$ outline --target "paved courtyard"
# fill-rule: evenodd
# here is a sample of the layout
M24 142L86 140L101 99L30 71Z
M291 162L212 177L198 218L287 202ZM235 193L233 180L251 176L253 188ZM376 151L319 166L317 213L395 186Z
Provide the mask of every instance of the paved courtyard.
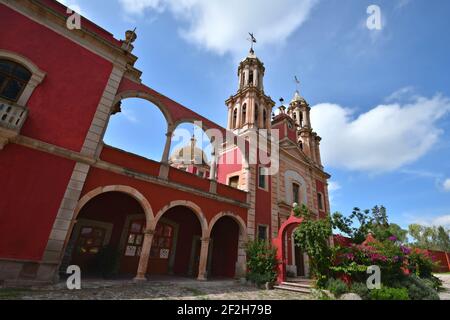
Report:
M156 279L138 284L129 280L99 280L91 279L82 281L82 290L68 290L64 281L52 286L25 289L5 288L0 288L0 299L31 300L143 300L312 300L312 296L299 293L276 290L263 290L231 280L219 280L204 282L183 278L171 278L167 279ZM450 274L439 274L444 283L444 289L440 294L441 300L450 300Z
M51 286L40 288L20 289L0 288L0 299L41 300L94 300L99 299L114 300L118 299L147 300L235 300L302 300L313 299L308 295L277 290L265 290L245 285L233 280L226 280L202 282L191 279L181 279L158 280L154 280L142 283L135 283L132 281L104 281L88 280L82 281L82 290L67 290L65 282Z

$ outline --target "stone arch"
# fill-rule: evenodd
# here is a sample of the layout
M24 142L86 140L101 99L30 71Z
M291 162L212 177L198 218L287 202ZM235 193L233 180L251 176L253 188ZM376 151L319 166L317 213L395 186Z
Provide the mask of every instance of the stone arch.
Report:
M244 221L240 216L232 212L224 211L217 214L213 217L209 223L207 238L208 240L212 238L214 228L217 222L221 220L222 218L227 217L231 218L238 225L239 231L237 242L237 251L236 262L234 272L234 276L238 278L244 277L246 272L246 252L245 248L248 240L246 223ZM213 258L212 264L214 262L214 253L212 253L211 258Z
M192 210L197 217L201 226L202 232L202 236L204 239L207 235L208 229L208 224L206 219L200 207L194 203L190 201L184 200L176 200L171 202L159 210L151 224L149 230L155 230L158 222L165 213L172 208L178 206L182 206L187 207Z
M245 243L247 240L247 231L246 233L247 228L245 223L243 219L239 216L238 215L233 213L234 212L220 212L212 218L209 224L207 236L209 238L211 237L211 233L215 224L219 220L223 217L231 217L239 226L240 234L241 232L243 239L242 239Z
M74 213L74 219L75 221L82 208L91 200L101 194L109 192L119 192L127 194L134 198L142 207L144 211L146 219L146 228L149 229L149 227L153 225L154 217L152 208L150 204L146 198L137 190L133 188L128 186L118 185L110 185L96 188L87 193L79 200Z
M286 248L284 242L284 237L287 232L296 228L303 222L303 218L299 218L292 215L280 226L277 237L272 240L273 244L277 251L277 257L278 261L281 261L277 268L278 273L277 280L280 283L286 281L286 272L287 250L290 248Z
M0 50L0 59L4 59L12 61L20 64L25 67L30 71L32 75L26 86L23 91L17 103L22 106L26 105L34 90L44 79L47 74L43 71L35 64L29 59L17 53L1 49Z
M301 195L301 199L303 204L307 204L307 185L306 180L297 172L292 170L288 170L284 172L285 192L285 196L286 202L289 206L293 204L293 196L291 192L291 186L292 182L296 182L300 185Z
M125 91L120 93L116 95L113 105L115 105L121 101L130 98L137 98L146 100L158 107L158 108L163 114L166 120L168 128L174 127L174 123L172 115L168 109L163 102L162 102L156 97L147 92L140 91L136 90Z

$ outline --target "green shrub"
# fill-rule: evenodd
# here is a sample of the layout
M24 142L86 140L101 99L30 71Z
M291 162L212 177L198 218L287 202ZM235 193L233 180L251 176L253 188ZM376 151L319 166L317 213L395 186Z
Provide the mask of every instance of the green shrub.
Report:
M275 282L277 275L276 268L278 264L276 256L276 249L274 248L268 243L264 241L252 241L247 244L246 253L247 251L247 267L248 271L246 276L247 280L249 280L259 285L269 282Z
M411 271L412 271L418 276L422 278L428 278L432 276L432 272L436 265L430 257L420 252L415 251L413 250L409 256L408 258L410 267L409 267Z
M409 300L409 296L408 291L406 288L394 288L382 286L381 289L375 289L370 291L370 298L373 300Z
M337 297L341 296L341 295L349 292L349 289L347 285L343 281L338 279L334 279L330 278L331 279L328 279L326 286L327 289Z
M356 282L351 285L350 292L357 294L364 300L369 300L370 298L370 294L369 289L368 289L366 284L360 282Z
M410 276L406 277L396 284L396 287L402 287L407 289L409 296L411 300L440 300L439 296L436 290L432 286L431 282L421 279L415 275Z

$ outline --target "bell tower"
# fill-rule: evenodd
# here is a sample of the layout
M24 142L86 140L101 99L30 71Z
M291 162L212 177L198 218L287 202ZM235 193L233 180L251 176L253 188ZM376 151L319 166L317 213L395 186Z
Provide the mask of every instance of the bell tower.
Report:
M320 166L322 166L321 160L320 149L320 145L321 137L318 136L316 132L313 131L311 123L310 113L311 109L309 105L306 101L300 94L298 90L296 90L293 98L289 105L287 112L289 116L293 119L296 124L297 128L297 139L298 144L307 156L315 163Z
M238 69L238 89L236 94L232 96L225 102L228 108L228 123L227 128L237 134L243 133L250 129L266 129L270 130L272 109L276 103L271 98L264 93L264 79L265 69L264 65L255 54L253 48L251 48L246 58L240 62Z

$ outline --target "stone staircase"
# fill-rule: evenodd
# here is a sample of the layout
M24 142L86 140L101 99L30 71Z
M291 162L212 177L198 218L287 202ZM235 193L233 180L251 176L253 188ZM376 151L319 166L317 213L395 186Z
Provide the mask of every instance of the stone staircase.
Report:
M311 290L313 285L313 281L311 279L301 278L290 278L286 281L274 286L274 289L278 290L282 290L301 293L304 294L312 294Z

